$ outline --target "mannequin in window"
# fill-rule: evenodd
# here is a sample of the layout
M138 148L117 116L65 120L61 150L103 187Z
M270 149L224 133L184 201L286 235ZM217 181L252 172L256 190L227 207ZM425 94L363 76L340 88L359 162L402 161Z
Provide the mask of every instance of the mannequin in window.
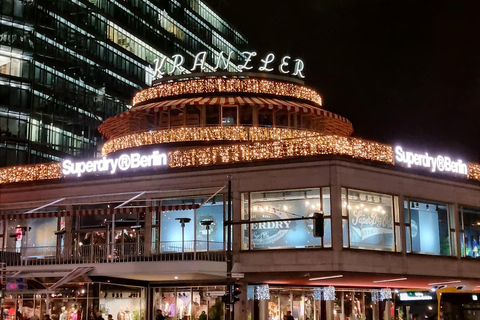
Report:
M117 320L125 320L125 314L121 308L117 315Z
M64 305L61 309L62 311L59 317L59 320L68 320L68 313Z

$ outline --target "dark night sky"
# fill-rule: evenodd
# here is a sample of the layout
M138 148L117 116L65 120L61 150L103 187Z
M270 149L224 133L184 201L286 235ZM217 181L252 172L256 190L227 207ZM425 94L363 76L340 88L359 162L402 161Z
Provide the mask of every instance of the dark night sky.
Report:
M480 1L444 0L426 1L374 0L207 0L221 15L245 35L250 43L249 47L263 56L272 51L279 57L288 54L293 58L300 57L305 61L305 84L316 89L323 96L325 108L348 118L354 125L354 136L391 144L399 143L406 147L447 155L467 161L480 161Z

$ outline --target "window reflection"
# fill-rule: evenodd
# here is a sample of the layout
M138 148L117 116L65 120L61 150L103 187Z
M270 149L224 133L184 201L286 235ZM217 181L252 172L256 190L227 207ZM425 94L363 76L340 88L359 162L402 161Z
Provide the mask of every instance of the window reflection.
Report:
M243 249L266 249L297 248L331 246L330 221L329 188L324 188L320 189L316 188L314 189L288 190L280 191L258 192L250 193L250 200L248 201L248 193L243 195L243 212L248 211L245 217L250 217L250 223L246 223L243 227ZM313 237L313 219L295 220L288 220L305 217L311 217L315 213L323 210L325 217L325 236L322 238ZM322 207L322 198L324 204Z
M342 188L343 231L344 247L378 250L395 251L394 234L394 219L393 215L392 196L384 194Z
M405 214L406 220L406 228L408 228L409 237L406 241L411 243L409 248L411 252L427 254L450 256L454 253L450 241L450 229L455 227L450 222L450 206L442 203L427 202L419 200L406 200L404 203L404 210L409 213Z

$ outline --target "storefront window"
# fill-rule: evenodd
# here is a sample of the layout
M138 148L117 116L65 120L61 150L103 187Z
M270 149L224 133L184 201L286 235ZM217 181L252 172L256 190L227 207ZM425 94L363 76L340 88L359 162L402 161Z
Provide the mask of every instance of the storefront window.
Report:
M197 287L193 288L189 287L165 288L152 288L153 305L152 306L152 314L156 314L156 310L162 310L164 316L169 320L179 319L184 320L222 320L224 317L224 305L220 298L225 292L225 288L221 286L216 287Z
M242 194L242 211L245 222L242 226L243 234L242 249L273 249L292 248L325 247L331 246L330 215L330 197L329 188L315 189L288 190L248 193ZM313 219L308 219L316 212L323 212L325 217L324 228L324 238L313 237ZM306 219L290 220L288 219L308 218Z
M454 238L449 235L454 234L453 215L450 214L451 210L450 205L445 204L413 200L405 200L404 204L405 218L405 223L407 230L407 252L448 256L454 255L454 247L451 241Z
M350 189L342 188L342 207L344 247L363 249L395 251L395 244L394 240L395 236L394 227L393 202L393 197L389 195L363 191Z
M480 209L477 209L465 207L460 207L461 217L462 230L463 234L462 249L462 256L476 258L480 257L480 252L479 248L480 244Z
M98 301L98 308L104 319L108 319L108 315L111 314L115 320L146 320L145 299L144 288L106 284L101 284L101 292Z
M110 313L115 320L146 320L145 309L146 311L145 289L140 287L112 284L76 282L70 282L65 284L47 294L17 293L13 294L6 290L2 306L3 311L3 319L8 320L28 319L35 315L41 320L45 320L44 316L48 314L52 320L95 320L94 309L100 311L102 318L107 319ZM56 277L55 282L61 279Z

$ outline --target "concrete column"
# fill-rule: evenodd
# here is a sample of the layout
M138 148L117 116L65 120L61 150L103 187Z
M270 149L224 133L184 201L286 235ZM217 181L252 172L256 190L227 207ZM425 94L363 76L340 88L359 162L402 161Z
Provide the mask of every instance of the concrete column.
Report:
M376 302L372 304L372 319L375 320L379 320L379 304L380 303Z
M384 315L383 319L386 320L391 320L392 318L391 312L390 311L393 304L392 301L385 301L385 306Z
M460 239L461 234L460 233L461 225L460 212L458 203L453 204L453 216L454 214L453 220L455 224L455 233L454 231L455 237L455 241L453 245L455 246L457 259L461 259L461 243L462 239ZM452 225L451 228L453 227Z
M259 319L257 320L269 320L268 317L268 300L260 300L259 303ZM245 319L244 317L243 319Z
M399 213L398 211L399 216L400 228L400 234L396 234L397 237L400 237L401 245L402 245L402 249L401 251L404 256L406 256L406 246L408 239L406 239L405 220L404 199L403 195L399 195L398 198L398 207Z
M343 248L343 241L342 218L342 210L341 187L341 183L338 172L337 166L330 166L330 189L331 213L332 219L331 224L332 228L331 232L332 236L332 247L334 251L341 251Z
M326 320L334 320L334 301L326 301Z

